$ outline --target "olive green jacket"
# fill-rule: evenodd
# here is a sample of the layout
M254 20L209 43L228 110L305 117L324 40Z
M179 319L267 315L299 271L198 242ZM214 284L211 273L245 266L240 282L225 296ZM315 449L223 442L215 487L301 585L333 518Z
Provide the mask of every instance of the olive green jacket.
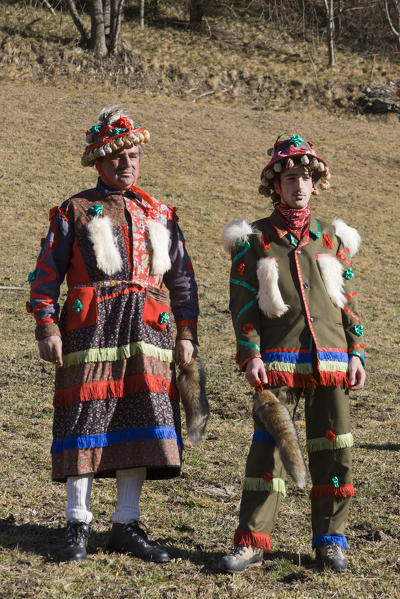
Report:
M231 297L230 306L237 344L237 360L242 371L252 357L262 357L271 386L309 387L317 385L332 386L347 385L349 355L358 355L364 364L363 328L357 315L356 294L353 289L354 273L350 259L358 250L361 240L357 232L338 218L331 225L311 218L309 230L299 242L285 228L277 213L273 212L270 217L258 220L250 225L244 221L236 221L227 226L223 235L224 248L231 253L232 261L230 284Z

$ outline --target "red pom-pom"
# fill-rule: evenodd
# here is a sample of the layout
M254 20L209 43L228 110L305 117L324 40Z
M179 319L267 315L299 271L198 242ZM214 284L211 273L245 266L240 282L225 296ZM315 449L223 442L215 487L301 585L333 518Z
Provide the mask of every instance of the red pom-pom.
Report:
M262 478L268 483L272 481L273 479L273 477L271 473L267 472L263 475L263 477Z
M242 330L247 334L248 334L255 329L252 323L247 323L243 325Z
M245 271L246 267L247 266L243 263L241 263L238 268L238 273L241 275L243 275Z
M328 440L333 441L336 439L336 434L331 430L327 430L325 436Z

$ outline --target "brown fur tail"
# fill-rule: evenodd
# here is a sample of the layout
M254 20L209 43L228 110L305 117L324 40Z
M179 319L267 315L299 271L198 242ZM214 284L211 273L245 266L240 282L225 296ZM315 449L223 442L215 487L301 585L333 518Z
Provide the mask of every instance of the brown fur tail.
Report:
M303 456L300 448L296 431L294 424L287 409L271 391L265 389L261 392L256 392L254 404L254 414L272 436L278 448L281 460L286 470L299 488L304 488L306 483L306 469Z
M180 373L177 379L177 384L184 409L186 418L187 431L189 440L194 443L201 441L205 430L209 415L209 406L205 390L205 382L206 378L204 369L200 360L197 358L189 364L180 367Z

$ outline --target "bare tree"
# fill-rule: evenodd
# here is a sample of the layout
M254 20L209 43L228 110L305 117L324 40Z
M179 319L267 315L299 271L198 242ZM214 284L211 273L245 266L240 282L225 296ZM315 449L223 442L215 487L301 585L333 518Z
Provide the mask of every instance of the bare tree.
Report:
M335 55L335 33L334 10L334 4L333 0L324 0L325 6L328 22L328 42L329 62L329 66L335 66L336 62Z
M81 20L74 0L67 0L67 5L73 21L81 35L81 43L86 46L94 50L95 54L100 57L105 57L110 54L117 55L121 53L122 49L121 28L124 0L90 0L91 26L90 36L86 31Z
M398 44L400 48L400 0L392 0L392 3L397 13L397 23L398 21L397 30L395 26L394 26L389 7L389 0L385 0L385 10L389 25L392 31L397 38Z
M188 6L190 18L190 23L191 27L197 28L201 27L204 14L204 0L188 0Z
M144 10L145 0L140 0L140 28L144 29Z

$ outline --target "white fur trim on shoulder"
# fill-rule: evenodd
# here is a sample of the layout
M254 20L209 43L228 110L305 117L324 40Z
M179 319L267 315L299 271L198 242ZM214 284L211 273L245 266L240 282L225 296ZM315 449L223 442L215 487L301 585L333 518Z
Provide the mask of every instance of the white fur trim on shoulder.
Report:
M160 222L153 220L149 220L146 225L153 251L152 262L152 274L157 275L164 275L171 267L171 262L169 254L169 244L170 234L167 228Z
M257 275L259 282L259 291L257 296L259 305L262 312L269 318L274 318L282 316L290 307L284 303L278 284L279 276L278 261L273 257L267 257L259 260L257 267Z
M342 262L333 255L329 254L321 254L317 256L318 265L320 269L321 275L327 291L331 299L336 306L343 308L347 300L344 293L343 266Z
M248 240L248 235L252 234L254 229L250 226L245 219L241 220L234 221L227 225L224 230L222 236L222 243L225 250L228 254L239 240L244 242Z
M92 243L98 267L107 275L113 275L122 269L122 260L116 240L113 234L112 222L108 216L95 216L87 225L90 240Z
M340 238L343 243L345 247L349 249L350 257L354 256L358 251L361 244L361 238L358 232L355 228L348 226L341 218L337 218L333 220L332 225L334 226L336 235Z

